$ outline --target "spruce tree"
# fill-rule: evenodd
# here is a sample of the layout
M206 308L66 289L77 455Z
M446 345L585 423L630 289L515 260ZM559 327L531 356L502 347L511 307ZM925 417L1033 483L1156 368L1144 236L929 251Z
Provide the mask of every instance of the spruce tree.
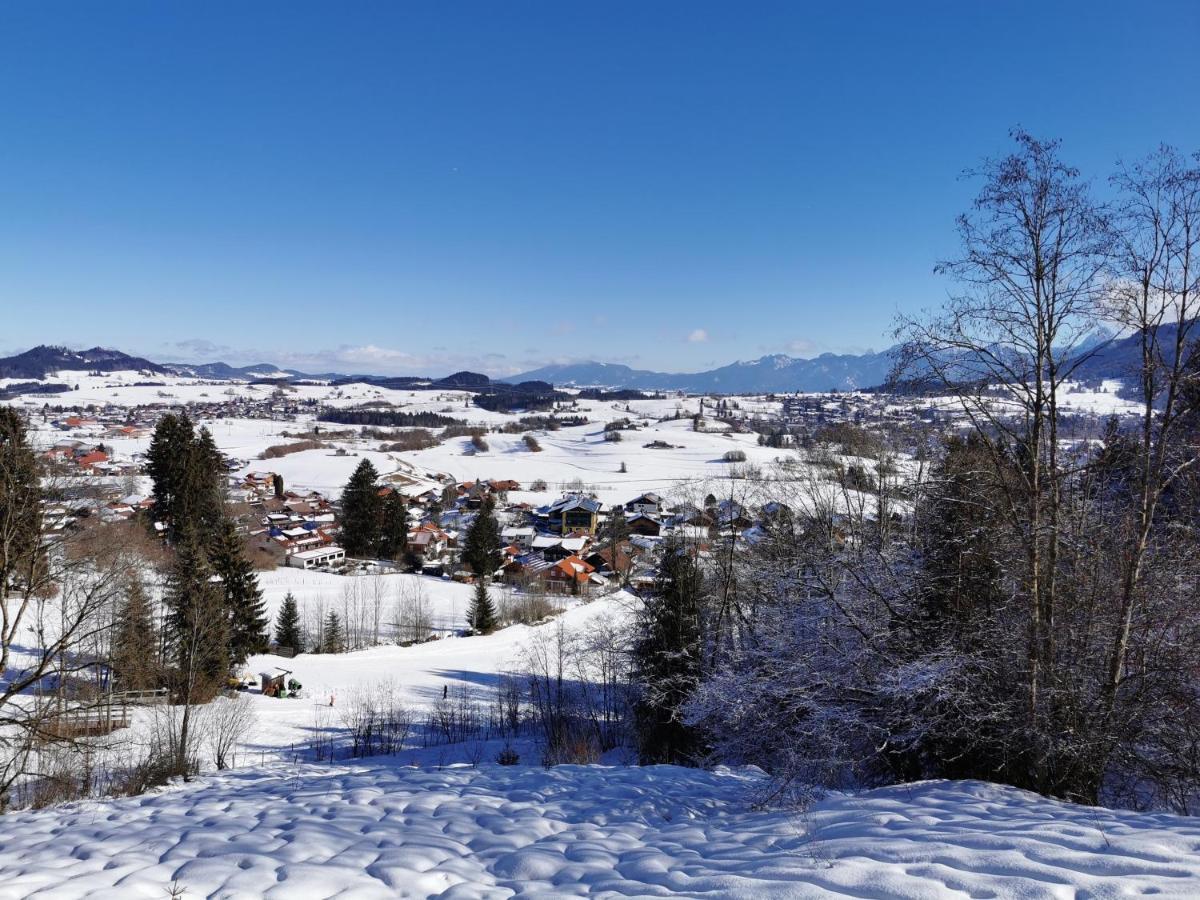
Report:
M189 521L195 523L209 540L216 541L220 533L225 515L226 490L224 461L208 429L202 427L190 447L187 488L189 504L194 518Z
M165 525L168 539L175 543L185 529L194 531L204 543L215 539L220 527L225 496L222 459L208 430L203 429L197 434L188 415L166 414L157 424L147 456L147 471L153 481L154 518Z
M495 630L498 624L495 608L489 595L486 579L481 576L476 581L474 597L468 612L468 623L473 631L482 634L488 634Z
M700 680L702 574L687 549L677 542L671 542L664 549L656 595L645 600L633 653L634 676L640 695L634 708L642 764L687 762L696 750L698 736L681 720L681 709Z
M208 701L220 688L229 672L229 628L220 584L213 579L213 572L202 544L193 532L185 530L179 540L167 587L167 643L173 667L177 701L186 704Z
M159 638L150 606L140 579L135 578L130 582L125 601L121 606L114 636L111 663L113 679L116 689L123 691L143 691L159 687L161 674L158 662Z
M44 555L41 550L42 510L38 460L27 440L24 421L14 408L0 406L0 537L0 603L6 602L15 584L34 585L42 579L38 572ZM0 676L4 671L4 660L0 658Z
M345 647L340 618L335 611L330 610L325 623L321 653L340 653L344 651Z
M403 555L407 546L408 523L408 505L406 500L398 491L394 491L385 498L382 507L382 525L378 551L381 558L395 560Z
M169 413L160 418L155 428L147 454L146 470L152 481L153 514L155 520L164 524L169 538L174 538L180 502L179 498L184 489L185 474L194 435L191 422L185 413L179 416Z
M229 629L229 656L234 665L241 664L251 654L265 651L267 647L267 619L265 606L255 573L244 553L243 543L232 520L223 517L211 555L212 570L221 580L225 613Z
M368 459L363 459L353 473L342 494L341 503L342 526L341 533L342 544L348 556L361 558L370 556L378 549L381 521L381 499L378 494L377 471Z
M490 577L494 572L499 562L500 540L498 524L494 514L492 498L487 497L468 530L464 543L462 559L479 579Z
M297 603L292 593L288 592L285 596L279 612L275 628L275 641L278 646L292 649L295 655L305 652L305 641Z

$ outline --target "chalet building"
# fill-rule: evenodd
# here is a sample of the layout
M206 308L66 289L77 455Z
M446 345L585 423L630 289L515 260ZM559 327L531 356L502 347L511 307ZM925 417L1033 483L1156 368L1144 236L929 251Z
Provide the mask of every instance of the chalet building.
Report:
M666 507L661 496L652 492L647 492L629 501L625 505L626 513L630 515L645 515L660 519Z
M536 530L531 526L510 526L501 530L501 542L517 546L524 552L531 549L536 535Z
M548 530L561 535L567 535L573 532L580 532L592 535L596 534L602 503L594 498L580 494L568 494L546 509L546 518Z
M644 536L657 537L661 535L663 528L663 522L658 518L648 514L638 513L627 520L628 529L630 533Z
M585 562L602 575L624 579L633 569L636 557L641 551L628 541L622 541L617 544L614 561L613 547L607 546L583 556Z
M423 562L439 558L444 555L450 545L450 536L434 523L425 523L408 533L406 544L406 550Z
M602 577L596 574L596 569L578 556L572 555L558 561L545 570L542 578L549 592L583 595L590 592L591 587L606 583Z

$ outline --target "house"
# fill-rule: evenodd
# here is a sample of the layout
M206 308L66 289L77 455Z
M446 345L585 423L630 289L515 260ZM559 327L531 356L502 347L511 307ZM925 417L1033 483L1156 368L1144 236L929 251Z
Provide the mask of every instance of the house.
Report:
M627 520L628 529L630 533L646 536L657 537L661 535L663 524L661 520L654 516L643 513L638 513Z
M443 555L450 545L449 535L433 523L425 523L408 533L406 543L406 550L422 561L437 559Z
M629 501L625 505L626 513L633 515L644 515L660 519L665 507L662 497L652 492L647 492Z
M75 463L82 469L94 472L98 472L109 459L108 454L103 451L97 449L84 454L76 458Z
M593 583L595 568L577 556L573 555L560 560L547 568L542 576L548 590L565 593L578 594L587 593ZM603 584L605 580L597 576L597 583Z
M332 545L308 550L302 550L292 554L287 561L289 566L306 570L318 568L326 568L339 565L345 561L345 551L340 547Z
M511 526L504 528L501 532L502 543L515 545L523 551L531 550L536 533L535 529L530 526Z
M603 574L614 575L624 579L633 569L635 557L638 551L630 541L621 541L616 545L615 560L612 546L606 546L584 557L584 561Z
M503 577L505 582L511 584L526 584L546 572L554 564L545 559L544 555L539 552L534 551L518 555L505 562L503 569Z
M562 535L578 532L594 535L597 529L600 512L602 508L601 502L592 497L581 494L568 494L546 508L546 518L549 530Z

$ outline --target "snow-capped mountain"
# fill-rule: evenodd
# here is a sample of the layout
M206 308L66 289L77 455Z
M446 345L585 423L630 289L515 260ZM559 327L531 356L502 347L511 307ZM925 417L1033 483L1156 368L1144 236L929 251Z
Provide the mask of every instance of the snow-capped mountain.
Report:
M690 392L758 393L765 392L847 390L877 386L887 380L894 362L894 350L859 355L826 353L812 359L796 358L781 354L774 354L697 373L669 373L633 369L625 365L587 362L547 366L506 379L511 382L541 380L564 386L598 386L620 388L679 390Z

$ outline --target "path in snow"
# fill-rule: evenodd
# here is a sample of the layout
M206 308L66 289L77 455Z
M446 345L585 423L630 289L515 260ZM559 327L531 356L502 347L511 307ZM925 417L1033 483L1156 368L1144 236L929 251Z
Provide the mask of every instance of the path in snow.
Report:
M147 796L0 817L0 897L163 897L175 881L191 897L556 897L586 895L758 898L797 897L916 898L1200 896L1200 822L1191 819L1069 806L1011 789L973 782L931 782L826 799L803 815L752 810L747 799L758 778L752 774L663 767L633 768L580 767L417 770L372 762L343 766L280 766L234 772Z

